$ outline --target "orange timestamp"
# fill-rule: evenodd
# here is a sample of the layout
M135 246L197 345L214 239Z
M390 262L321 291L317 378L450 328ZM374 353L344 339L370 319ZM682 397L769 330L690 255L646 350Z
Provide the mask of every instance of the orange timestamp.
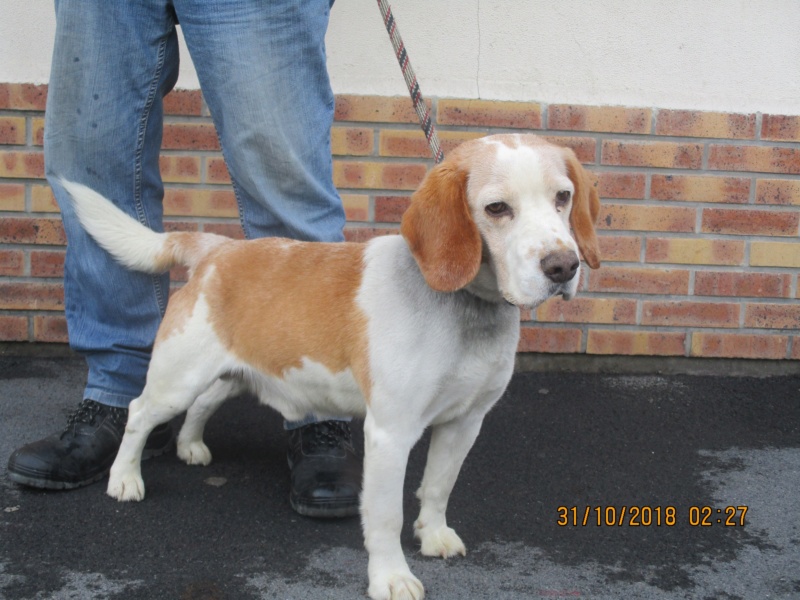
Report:
M573 506L557 506L558 517L555 523L559 526L577 526L638 527L663 526L671 527L683 523L693 526L709 527L714 525L729 526L744 526L748 506L729 506L718 508L707 506L690 506L686 512L673 506L587 506L583 507Z

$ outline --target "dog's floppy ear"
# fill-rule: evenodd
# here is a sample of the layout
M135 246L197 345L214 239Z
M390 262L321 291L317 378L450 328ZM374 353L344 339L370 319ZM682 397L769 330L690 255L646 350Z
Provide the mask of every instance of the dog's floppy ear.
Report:
M428 285L436 291L451 292L462 288L475 278L481 265L482 242L478 229L471 215L466 196L468 173L446 161L430 171L412 197L411 204L402 219L401 230Z
M584 169L572 150L565 148L564 153L569 177L573 182L575 190L570 218L570 223L578 245L587 264L593 269L599 268L601 263L598 243L594 226L597 220L600 209L599 195L588 172Z

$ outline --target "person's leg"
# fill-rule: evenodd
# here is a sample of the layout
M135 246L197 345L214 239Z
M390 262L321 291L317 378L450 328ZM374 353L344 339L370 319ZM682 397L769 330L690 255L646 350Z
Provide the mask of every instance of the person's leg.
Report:
M214 4L213 12L204 0L176 0L176 8L199 79L218 132L239 205L244 229L248 238L274 236L313 241L342 241L345 218L341 200L333 184L330 133L334 108L334 99L326 68L324 38L330 10L330 0L273 0L267 3L242 0Z
M61 209L68 242L65 264L65 308L71 347L88 358L89 372L85 397L112 406L125 407L143 388L151 347L168 298L169 275L155 276L133 272L119 264L92 240L77 221L68 196L59 183L61 178L87 185L154 230L162 230L162 204L163 192L158 163L162 132L162 99L177 79L178 51L173 19L165 7L157 9L135 3L115 3L60 0L57 4L57 35L47 103L45 130L45 170Z
M164 2L142 3L56 0L57 27L45 119L45 171L61 209L67 240L65 267L65 309L71 347L87 358L88 380L83 396L86 401L71 419L67 432L27 446L13 454L9 463L9 473L16 481L41 487L76 487L103 477L113 459L124 426L125 408L143 389L152 343L168 298L169 277L135 273L119 265L86 234L76 219L68 195L59 183L62 178L87 185L112 200L126 212L156 230L162 229L162 187L158 163L162 126L162 99L177 79L178 50L173 17Z
M274 0L268 3L240 0L214 5L214 11L209 11L206 0L177 0L175 5L204 94L216 126L239 205L243 227L248 238L275 236L311 241L342 241L345 218L341 200L333 184L330 132L335 101L327 74L324 39L330 11L331 0ZM290 431L289 461L292 468L292 505L298 512L319 516L342 516L357 513L360 468L353 452L348 423L320 423L312 417L303 421L285 424Z

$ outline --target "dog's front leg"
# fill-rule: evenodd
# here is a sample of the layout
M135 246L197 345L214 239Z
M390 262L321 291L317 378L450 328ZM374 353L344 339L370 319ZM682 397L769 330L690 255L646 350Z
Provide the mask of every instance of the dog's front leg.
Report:
M466 555L466 549L462 541L453 529L447 526L445 515L449 498L464 460L478 435L484 416L467 415L456 420L434 426L423 479L417 495L421 502L421 508L419 516L415 523L415 537L421 541L421 554L428 556L438 556L446 558L459 554Z
M374 600L418 600L424 597L423 585L411 572L404 557L400 541L403 517L402 501L404 480L409 452L419 436L393 423L387 427L376 423L374 416L368 411L364 426L365 440L364 475L361 503L361 511L365 542L369 555L369 595Z

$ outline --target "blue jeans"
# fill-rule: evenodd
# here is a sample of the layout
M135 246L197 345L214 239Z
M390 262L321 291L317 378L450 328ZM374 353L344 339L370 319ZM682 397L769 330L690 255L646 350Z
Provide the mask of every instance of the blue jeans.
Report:
M334 101L326 69L324 40L331 0L230 0L212 3L207 0L56 0L57 29L46 113L45 140L46 173L61 209L68 242L65 266L65 308L71 347L86 357L89 369L84 397L112 406L125 406L142 392L153 340L168 300L169 278L131 272L119 266L87 236L78 223L58 178L81 182L113 200L119 207L154 230L162 230L163 187L159 170L163 117L162 99L176 83L179 61L176 23L179 19L230 170L246 237L277 236L316 241L342 241L345 217L341 201L333 184L330 138Z

